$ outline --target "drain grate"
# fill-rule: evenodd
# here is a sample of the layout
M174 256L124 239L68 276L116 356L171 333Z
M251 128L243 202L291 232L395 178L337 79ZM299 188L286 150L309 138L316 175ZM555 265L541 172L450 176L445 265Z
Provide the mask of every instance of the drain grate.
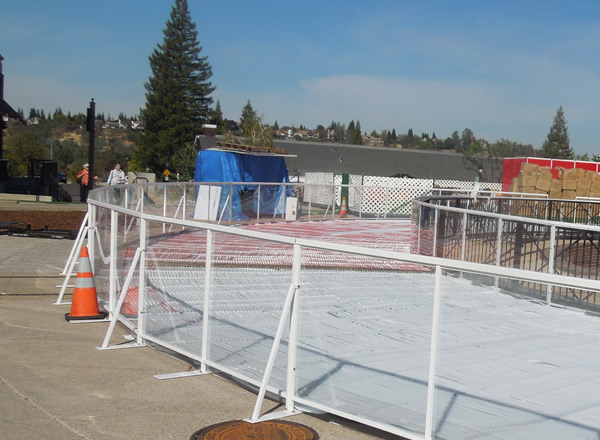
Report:
M268 421L256 423L251 423L239 420L222 423L203 428L192 435L190 440L271 440L318 440L318 434L312 429L300 424L284 421Z

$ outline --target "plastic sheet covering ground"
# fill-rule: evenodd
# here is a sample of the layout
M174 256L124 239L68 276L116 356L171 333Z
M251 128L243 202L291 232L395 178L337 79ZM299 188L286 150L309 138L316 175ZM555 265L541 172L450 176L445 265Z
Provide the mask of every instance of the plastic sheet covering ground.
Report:
M516 298L491 286L474 284L466 279L445 274L441 287L441 315L433 426L435 439L600 439L600 318ZM296 395L305 402L314 402L353 417L397 427L423 436L424 431L433 306L434 278L429 267L304 248L299 293L300 320L296 375ZM207 359L241 378L256 382L261 381L291 279L292 246L217 233L213 235L213 264L208 285L210 289ZM145 334L196 359L201 356L205 313L206 261L206 233L200 230L151 237L146 256ZM251 230L408 252L416 239L408 222L338 221L246 226ZM285 331L269 386L285 391L288 345L288 335ZM130 265L129 244L121 244L117 269L121 283ZM106 269L98 258L100 291L107 292ZM126 306L134 316L138 308L134 288Z
M436 439L598 439L600 435L600 353L600 319L570 310L553 308L513 297L488 286L475 285L465 279L444 275L442 289L442 316L436 381L434 430ZM300 302L301 309L296 392L299 397L361 417L420 433L424 432L434 276L425 272L307 269L301 273ZM263 374L290 279L290 269L262 267L215 267L211 275L209 359L258 382ZM151 293L146 317L149 334L190 353L201 353L204 277L203 269L161 266L147 271ZM278 354L270 385L285 390L287 346L284 342Z

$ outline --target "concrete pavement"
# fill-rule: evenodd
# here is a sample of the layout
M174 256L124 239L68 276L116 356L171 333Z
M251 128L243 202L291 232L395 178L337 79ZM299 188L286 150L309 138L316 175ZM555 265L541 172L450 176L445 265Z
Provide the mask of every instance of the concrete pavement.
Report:
M157 380L152 375L185 371L191 367L188 363L147 347L101 351L96 348L101 345L108 323L70 324L63 318L70 306L53 306L63 278L59 275L75 241L0 236L0 424L3 440L18 440L26 438L117 440L156 439L189 439L192 434L203 427L226 421L246 418L251 415L257 395L217 375L198 376L168 380ZM302 414L288 419L314 428L323 440L336 439L366 440L371 439L394 439L398 437L330 416ZM128 330L118 325L113 336L113 344L122 342ZM263 410L277 407L278 403L266 401Z

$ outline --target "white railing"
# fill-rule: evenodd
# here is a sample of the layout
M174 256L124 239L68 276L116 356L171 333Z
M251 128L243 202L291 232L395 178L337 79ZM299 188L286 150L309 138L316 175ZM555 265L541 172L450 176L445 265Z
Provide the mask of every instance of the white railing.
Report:
M118 321L132 329L136 336L133 347L152 342L200 362L199 374L219 370L257 387L258 397L249 420L255 421L292 414L302 405L321 410L411 439L443 438L439 412L446 395L453 392L449 383L440 383L438 355L445 347L439 333L445 329L440 315L445 306L445 296L456 290L453 274L474 274L591 291L600 291L598 281L441 258L282 236L190 219L188 213L197 211L197 185L130 185L120 188L104 188L90 192L87 234L99 296L110 315L110 325L101 348L110 349L111 336ZM416 285L408 286L402 270L366 274L348 267L338 273L320 270L311 265L311 257L325 258L332 253L377 261L386 261L423 266L418 283L423 290L420 296L426 317L414 342L386 342L382 352L397 351L401 357L396 364L380 365L378 359L370 360L368 354L352 356L327 342L335 335L321 334L320 320L334 314L345 330L357 323L344 318L343 305L360 314L361 302L370 303L368 292L376 292L392 304L409 294ZM383 410L381 398L373 389L379 381L390 381L415 393L407 397L402 390L394 389L387 405L398 409L395 415ZM267 391L284 399L286 404L284 412L261 416L262 403ZM351 375L337 381L346 369L362 371L376 382L367 384L367 392L361 394ZM397 326L413 320L412 312L391 306ZM271 266L253 263L254 252L264 256L276 255ZM235 220L230 196L218 209L220 219L228 208L230 219ZM211 194L208 190L205 213L211 213ZM334 218L329 207L322 209L323 218ZM401 366L411 362L415 368L406 371ZM229 183L229 195L234 193L237 184ZM295 186L298 195L308 189ZM311 214L311 201L303 201L309 205L307 219ZM369 345L377 346L377 339L369 339ZM364 282L362 294L354 292ZM401 353L412 353L409 360ZM488 429L473 427L473 432Z
M513 266L513 258L506 258L515 248L524 245L515 243L528 233L525 229L529 230L530 243L527 260L515 257L517 266L532 271L551 274L560 273L564 275L582 278L589 278L598 282L597 259L593 256L600 253L596 248L594 243L600 235L600 226L576 223L577 220L589 221L591 214L580 216L576 207L570 207L568 216L562 202L558 201L555 208L558 215L571 221L565 222L497 213L471 209L477 202L476 198L464 200L466 209L451 206L452 199L430 197L414 201L413 221L418 227L418 234L416 252L434 256L458 259L462 261L483 262L499 267L508 265ZM441 212L452 218L455 235L444 240L456 245L451 253L440 250L440 218ZM595 295L585 295L587 301L579 301L577 307L587 309L596 309L600 307ZM544 206L538 208L536 200L532 200L533 205L525 207L522 211L540 212L547 217L551 217L548 213L547 203L544 199L540 201ZM519 211L511 205L513 200L508 201L490 197L492 210L497 210L498 202L505 203L509 211ZM553 286L547 283L545 298L547 305L553 305ZM574 304L573 293L563 293L560 304ZM585 256L578 259L570 257L564 250L570 248ZM520 237L516 238L515 228L516 224L525 225L520 232ZM577 245L575 234L585 243ZM484 226L472 227L473 231L467 231L473 223ZM482 242L487 242L487 249L483 251ZM600 213L600 206L594 210ZM582 204L591 205L590 201ZM588 205L587 211L592 212Z

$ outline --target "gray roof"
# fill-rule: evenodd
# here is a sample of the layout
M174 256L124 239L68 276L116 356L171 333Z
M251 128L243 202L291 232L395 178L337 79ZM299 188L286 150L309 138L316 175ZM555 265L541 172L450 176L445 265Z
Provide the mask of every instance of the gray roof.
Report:
M346 173L359 175L388 177L401 175L405 175L416 178L422 178L473 181L477 175L477 171L465 168L462 154L427 150L416 150L352 145L335 143L326 143L278 140L274 140L273 146L286 150L297 157L285 157L288 170L298 170L300 175L312 172L330 172L336 174ZM202 149L214 147L219 138L200 136L199 141Z

